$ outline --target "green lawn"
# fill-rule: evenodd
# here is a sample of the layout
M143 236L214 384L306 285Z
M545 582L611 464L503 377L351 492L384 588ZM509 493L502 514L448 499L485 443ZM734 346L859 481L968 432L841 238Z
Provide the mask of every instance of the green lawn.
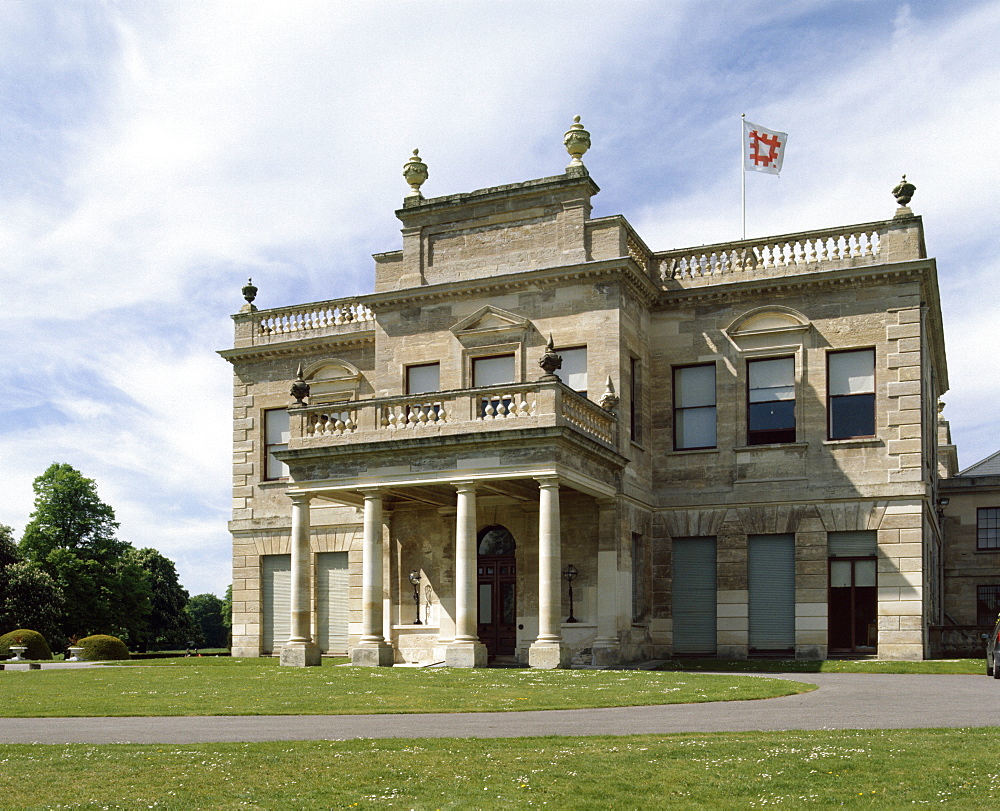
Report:
M813 690L813 685L757 677L634 671L583 671L579 670L358 668L332 666L301 668L282 667L273 659L189 658L87 668L5 672L0 675L0 717L340 714L528 710L644 705L768 698Z
M799 661L792 659L758 659L742 660L688 659L669 660L658 669L668 671L782 673L840 672L851 673L981 675L985 673L985 659L926 660L922 661L854 660Z
M691 734L663 736L532 738L499 740L429 739L191 745L0 745L0 803L5 807L202 808L317 808L492 809L542 806L559 809L750 808L765 806L843 805L886 808L945 803L965 808L990 808L1000 796L1000 730L992 729Z

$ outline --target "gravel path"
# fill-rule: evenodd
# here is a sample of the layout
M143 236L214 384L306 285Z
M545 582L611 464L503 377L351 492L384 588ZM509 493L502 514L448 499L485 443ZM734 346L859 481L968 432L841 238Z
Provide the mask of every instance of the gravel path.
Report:
M766 700L596 709L490 713L454 713L398 715L366 715L73 718L0 718L0 743L184 743L408 737L501 737L813 729L879 729L933 727L976 727L1000 725L1000 683L986 676L902 675L817 673L813 674L766 674L819 685L814 692Z

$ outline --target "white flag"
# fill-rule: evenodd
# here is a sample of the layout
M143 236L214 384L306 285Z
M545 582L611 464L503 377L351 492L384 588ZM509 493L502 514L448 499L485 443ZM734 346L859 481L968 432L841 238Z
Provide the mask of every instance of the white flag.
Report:
M743 142L744 166L745 170L761 172L778 175L782 165L787 138L787 133L769 130L743 119Z

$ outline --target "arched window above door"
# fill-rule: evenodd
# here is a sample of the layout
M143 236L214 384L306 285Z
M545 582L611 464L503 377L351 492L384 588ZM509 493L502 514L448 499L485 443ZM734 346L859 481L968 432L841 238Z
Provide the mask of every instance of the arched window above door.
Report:
M492 525L483 528L478 535L478 552L479 556L494 555L507 555L514 554L516 545L513 535L505 527L498 525Z

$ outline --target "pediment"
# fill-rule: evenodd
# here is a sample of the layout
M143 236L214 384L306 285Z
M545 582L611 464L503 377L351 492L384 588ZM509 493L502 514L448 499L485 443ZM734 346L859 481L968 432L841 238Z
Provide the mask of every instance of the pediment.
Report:
M726 330L731 336L807 330L809 326L809 320L804 316L791 308L774 306L757 308L741 315Z
M523 332L531 326L530 321L526 318L490 305L487 305L455 324L450 330L459 338L465 335L488 333Z
M357 399L358 389L363 375L353 364L337 359L323 359L313 363L303 370L303 377L310 385L310 402L314 403Z

